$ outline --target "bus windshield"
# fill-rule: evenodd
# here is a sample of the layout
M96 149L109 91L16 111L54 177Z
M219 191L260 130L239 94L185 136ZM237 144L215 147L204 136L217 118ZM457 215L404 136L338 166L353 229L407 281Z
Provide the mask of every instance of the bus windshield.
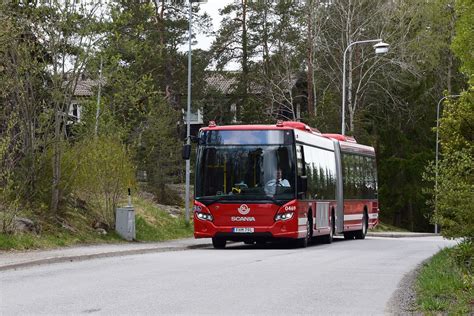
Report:
M196 186L196 200L222 200L289 200L294 198L296 189L295 182L295 159L292 145L251 145L235 146L231 145L223 146L202 146L199 150L197 163Z

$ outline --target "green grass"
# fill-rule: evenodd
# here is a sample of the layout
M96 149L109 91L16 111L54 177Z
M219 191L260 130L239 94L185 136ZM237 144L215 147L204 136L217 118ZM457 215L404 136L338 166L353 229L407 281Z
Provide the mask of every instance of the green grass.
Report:
M183 216L176 218L173 217L164 211L160 209L151 201L142 199L134 200L136 212L136 234L137 240L144 241L161 241L189 237L193 237L193 228L191 224L186 222Z
M408 230L398 227L388 224L380 222L373 230L370 231L377 232L408 232Z
M474 277L472 273L472 267L468 268L463 264L456 261L461 247L457 246L456 248L444 249L431 258L421 269L417 277L415 285L416 286L418 311L430 315L434 314L463 315L467 315L474 312ZM472 250L471 248L470 257L472 263Z
M81 215L76 212L69 212L67 218L68 223L74 230L69 230L52 223L46 219L42 219L34 218L36 222L41 222L42 231L41 234L26 233L14 234L4 234L0 233L0 251L9 251L16 250L20 251L38 249L50 249L69 246L85 244L115 243L126 242L118 235L114 231L110 231L105 235L99 235L91 226L91 220L85 213ZM139 197L135 197L133 202L136 213L136 239L139 241L162 241L188 237L192 237L193 233L193 229L192 224L185 222L184 217L175 218L159 208L153 201ZM31 214L25 214L25 217L33 218Z
M48 232L37 235L36 234L24 233L12 235L0 234L0 250L21 250L44 249L50 249L75 245L82 244L113 243L121 242L121 238L114 232L110 233L104 236L98 234L94 231L75 233L66 232L59 230L56 232Z

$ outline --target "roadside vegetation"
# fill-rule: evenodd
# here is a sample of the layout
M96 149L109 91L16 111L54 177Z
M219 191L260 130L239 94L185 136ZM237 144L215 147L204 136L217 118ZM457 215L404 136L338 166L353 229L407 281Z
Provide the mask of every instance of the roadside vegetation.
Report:
M418 311L428 315L448 314L449 315L469 315L474 313L474 264L473 260L474 254L474 245L472 241L464 241L454 248L444 249L430 259L420 270L415 286L417 294L417 299Z
M47 249L84 244L111 243L118 243L125 242L119 235L102 223L94 226L90 221L91 216L80 215L75 211L63 217L59 223L51 224L51 219L44 220L31 214L21 214L32 219L35 227L30 227L30 231L12 234L0 233L0 251L9 251L14 250L19 251L37 249ZM141 242L163 241L188 237L192 237L192 224L185 222L182 206L169 206L158 204L154 201L152 195L143 193L133 198L133 203L136 215L136 241ZM127 199L122 199L119 204L125 205ZM36 227L41 227L41 231L35 231Z
M460 15L456 22L456 34L451 48L461 61L461 69L469 80L468 88L464 91L454 100L446 102L443 116L440 121L439 131L441 148L441 158L437 171L435 166L430 166L425 176L428 181L438 181L433 187L431 204L435 209L433 220L440 224L442 237L450 238L457 238L463 241L451 249L444 249L434 256L421 270L416 281L417 298L418 310L428 314L472 315L474 311L474 207L473 199L474 185L474 70L472 55L474 43L465 39L474 37L474 30L472 26L472 18L474 14L474 2L467 0L458 0L456 4Z
M81 231L72 232L67 229L58 228L50 229L40 234L26 233L19 233L14 235L0 234L0 251L21 251L39 249L51 249L61 247L71 246L81 244L112 243L122 242L123 240L116 233L111 232L106 235L99 234L92 229L88 228Z
M165 206L157 206L156 203L149 199L144 198L134 199L134 205L136 213L136 236L138 241L161 241L189 237L193 237L193 228L192 223L186 222L182 207L175 206L171 208L167 206L168 211L164 211Z

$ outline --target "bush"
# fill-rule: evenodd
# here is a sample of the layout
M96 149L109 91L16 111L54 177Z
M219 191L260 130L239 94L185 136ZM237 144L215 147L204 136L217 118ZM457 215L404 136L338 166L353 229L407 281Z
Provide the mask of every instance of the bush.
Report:
M74 145L70 153L76 157L75 166L75 173L73 184L73 193L78 197L86 201L88 205L93 205L99 220L106 224L110 227L114 227L114 211L120 197L125 195L128 188L134 186L134 167L125 148L119 140L112 137L107 137L103 136L98 138L86 139Z
M459 267L466 272L472 274L474 269L473 265L474 251L474 241L471 239L467 239L462 242L455 248L453 250L454 259Z

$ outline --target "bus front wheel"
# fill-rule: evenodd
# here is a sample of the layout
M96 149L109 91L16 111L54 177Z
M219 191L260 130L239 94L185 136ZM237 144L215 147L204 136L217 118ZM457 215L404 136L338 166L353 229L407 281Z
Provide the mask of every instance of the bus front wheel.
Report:
M309 212L308 214L308 218L306 224L306 236L303 238L297 239L296 242L296 246L300 248L306 248L310 242L313 234L312 233L312 222Z
M221 238L213 237L212 240L213 247L216 249L224 249L226 245L226 240Z

